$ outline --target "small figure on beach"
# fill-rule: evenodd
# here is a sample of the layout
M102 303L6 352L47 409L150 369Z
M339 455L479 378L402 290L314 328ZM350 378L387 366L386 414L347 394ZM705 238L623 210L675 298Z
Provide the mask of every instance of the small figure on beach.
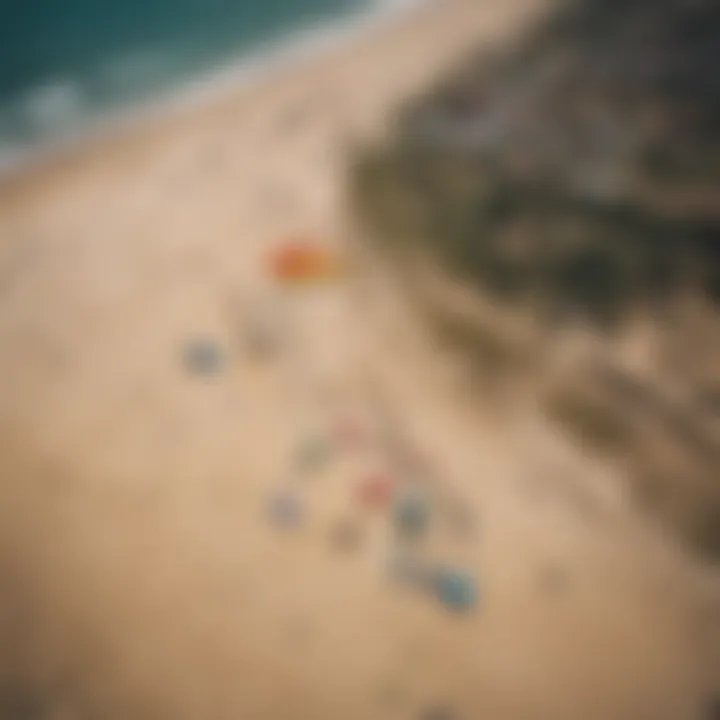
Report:
M288 490L282 490L272 495L268 503L268 513L271 520L275 525L285 529L291 529L300 525L303 518L303 509L302 504L298 496L294 493Z
M183 349L183 362L187 371L196 375L213 375L219 373L222 369L225 360L224 353L219 343L212 339L208 338L196 338L187 342Z
M477 600L477 590L474 578L467 572L451 568L441 568L436 572L435 581L436 594L441 603L448 609L454 611L469 611L475 607Z
M329 539L334 550L344 554L349 554L355 552L360 549L363 539L362 531L360 526L353 518L341 518L334 522L330 529Z
M331 448L327 439L323 435L319 434L308 434L301 442L298 448L295 461L297 470L304 475L320 471L329 459L331 452Z
M351 451L362 449L366 443L366 436L363 428L359 422L354 418L350 416L340 416L335 422L333 429L333 434L338 445L344 450Z
M249 311L244 319L242 331L245 350L252 357L262 360L270 358L278 352L282 344L282 329L279 314L274 308L267 306L256 307Z
M383 472L379 472L364 477L359 483L356 488L356 500L364 507L370 509L385 509L391 501L395 485L393 477L389 473Z
M418 487L408 487L402 489L395 499L393 509L393 523L397 537L403 539L419 539L426 534L430 519L430 500L426 491Z
M434 572L433 567L413 553L396 549L391 554L388 560L387 569L392 579L401 584L410 586L421 591L428 591L434 587Z
M447 707L439 706L436 706L427 708L421 712L419 720L459 720L457 715L454 711Z

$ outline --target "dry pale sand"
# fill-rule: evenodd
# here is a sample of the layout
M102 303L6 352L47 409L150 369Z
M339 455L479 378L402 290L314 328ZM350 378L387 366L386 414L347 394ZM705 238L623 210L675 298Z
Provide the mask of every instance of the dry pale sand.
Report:
M657 720L707 717L718 659L710 656L720 614L710 581L662 536L635 515L609 467L580 455L529 413L501 420L466 403L457 367L425 336L385 276L286 298L294 314L296 341L274 358L259 363L241 352L242 316L248 304L272 296L259 263L278 235L309 231L343 243L348 236L341 193L346 146L354 139L378 130L394 105L481 40L497 42L541 9L532 1L447 0L314 59L278 71L266 80L50 161L44 167L5 180L0 192L0 404L2 476L0 487L0 617L2 702L46 703L44 711L22 717L207 720L216 719L462 718L582 720ZM312 479L290 478L292 452L301 434L350 411L377 429L390 418L422 453L442 497L453 499L475 518L470 533L451 532L444 511L426 549L426 557L465 567L478 577L481 601L470 614L450 614L430 597L390 582L385 567L390 549L385 519L353 508L352 484L363 473L385 470L388 460L374 445L336 457ZM266 498L284 482L301 484L308 518L297 532L279 533L264 513ZM228 354L222 373L202 379L184 371L182 344L196 336L216 338ZM363 531L357 549L337 550L328 538L337 517L357 518Z

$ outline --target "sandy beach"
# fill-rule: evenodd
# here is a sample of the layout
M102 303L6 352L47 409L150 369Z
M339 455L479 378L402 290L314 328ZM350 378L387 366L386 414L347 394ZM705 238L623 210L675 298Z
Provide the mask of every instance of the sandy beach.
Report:
M530 720L665 720L705 717L718 661L707 615L718 607L717 592L684 554L634 512L611 467L583 455L531 415L497 421L488 410L467 407L454 365L422 330L411 309L381 274L278 298L264 271L264 259L277 241L296 234L322 237L343 250L353 234L345 209L344 176L351 145L382 131L394 108L476 47L504 42L543 11L541 0L449 0L424 6L317 56L274 70L264 78L94 140L3 178L0 184L0 458L0 693L38 705L41 718L314 720L382 718ZM378 444L386 403L439 489L475 518L470 528L442 521L424 551L424 558L464 568L478 580L478 604L471 613L450 613L432 597L391 581L386 570L392 549L386 519L353 503L352 484L364 474L394 472ZM290 478L297 439L347 416L359 419L371 439L359 449L332 458L311 478ZM287 303L298 342L261 362L242 351L243 318L270 298ZM287 482L300 482L305 517L301 527L282 533L267 518L267 498ZM183 349L192 338L210 338L223 350L221 369L211 377L192 375L183 364ZM338 549L330 539L339 518L361 528L357 548Z

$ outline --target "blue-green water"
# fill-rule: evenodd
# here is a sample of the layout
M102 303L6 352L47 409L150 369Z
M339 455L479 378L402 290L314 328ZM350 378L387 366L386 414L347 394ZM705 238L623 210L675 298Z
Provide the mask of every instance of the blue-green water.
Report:
M85 125L94 114L149 100L191 78L293 36L299 30L315 29L384 4L379 0L0 0L0 149L28 145Z

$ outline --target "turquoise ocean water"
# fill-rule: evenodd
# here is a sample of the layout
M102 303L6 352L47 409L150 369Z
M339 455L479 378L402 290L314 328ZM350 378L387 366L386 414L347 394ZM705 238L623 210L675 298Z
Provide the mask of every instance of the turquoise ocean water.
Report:
M116 109L145 104L219 68L244 61L257 63L267 57L270 47L277 53L301 33L333 33L333 28L404 3L391 0L0 0L0 163L9 156L70 132L76 133L100 115L106 117Z

